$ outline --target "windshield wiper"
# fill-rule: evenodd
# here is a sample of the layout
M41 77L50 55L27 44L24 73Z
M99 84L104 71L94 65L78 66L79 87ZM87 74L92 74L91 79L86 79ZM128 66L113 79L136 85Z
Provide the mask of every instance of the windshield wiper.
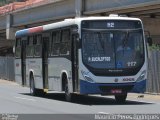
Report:
M125 48L128 42L129 32L128 30L123 41L123 50Z
M123 48L122 46L123 50L123 56L124 54L125 48L128 42L129 32L128 30L123 40ZM127 49L128 49L128 48L127 47Z
M102 42L102 37L100 32L97 32L100 44L101 44L101 46L103 49L104 51L104 44Z

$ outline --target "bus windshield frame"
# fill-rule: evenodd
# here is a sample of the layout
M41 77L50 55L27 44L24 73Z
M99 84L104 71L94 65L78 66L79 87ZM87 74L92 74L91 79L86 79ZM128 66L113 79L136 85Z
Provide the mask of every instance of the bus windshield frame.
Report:
M145 61L145 53L144 38L142 25L140 21L112 20L105 20L97 21L99 20L93 21L82 21L81 27L82 27L81 31L82 47L82 60L84 65L94 74L98 76L116 76L114 75L121 76L128 76L137 74L143 65ZM100 22L100 25L96 24ZM126 23L127 25L124 24Z

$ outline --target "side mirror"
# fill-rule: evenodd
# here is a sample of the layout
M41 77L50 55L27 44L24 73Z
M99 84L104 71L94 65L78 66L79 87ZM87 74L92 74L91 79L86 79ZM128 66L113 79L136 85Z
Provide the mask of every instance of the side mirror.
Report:
M150 47L151 45L152 47L152 39L153 38L149 37L148 36L147 41Z
M13 46L13 52L15 55L15 46Z
M77 32L75 35L77 41L79 41L79 34Z
M81 44L80 40L79 35L78 33L74 33L76 34L72 34L72 38L74 42L74 46L75 45L79 48L81 48Z
M71 33L75 40L76 39L78 42L79 40L79 35L78 30L78 26L72 26L71 31Z

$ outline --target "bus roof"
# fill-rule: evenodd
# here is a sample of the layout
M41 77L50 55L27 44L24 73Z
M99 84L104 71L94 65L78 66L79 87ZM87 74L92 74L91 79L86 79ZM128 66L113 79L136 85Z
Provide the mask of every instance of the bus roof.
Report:
M58 28L65 27L72 25L77 24L84 20L135 20L142 21L138 18L122 17L79 17L81 18L76 18L66 19L63 21L49 24L35 27L21 30L17 31L15 35L16 37L20 37L34 33L36 33L49 30Z

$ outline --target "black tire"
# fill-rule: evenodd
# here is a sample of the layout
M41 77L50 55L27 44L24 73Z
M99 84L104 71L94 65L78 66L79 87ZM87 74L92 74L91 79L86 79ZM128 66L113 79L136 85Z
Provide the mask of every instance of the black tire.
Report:
M33 96L43 96L47 94L41 89L37 89L35 88L35 84L33 75L31 75L30 80L30 94Z
M35 96L37 92L36 91L35 85L34 82L34 78L32 74L30 77L30 94L34 96Z
M127 94L122 94L124 95L115 95L115 99L117 103L125 103L126 102Z
M65 81L65 98L67 102L71 102L72 100L72 95L69 91L69 88L67 78Z

